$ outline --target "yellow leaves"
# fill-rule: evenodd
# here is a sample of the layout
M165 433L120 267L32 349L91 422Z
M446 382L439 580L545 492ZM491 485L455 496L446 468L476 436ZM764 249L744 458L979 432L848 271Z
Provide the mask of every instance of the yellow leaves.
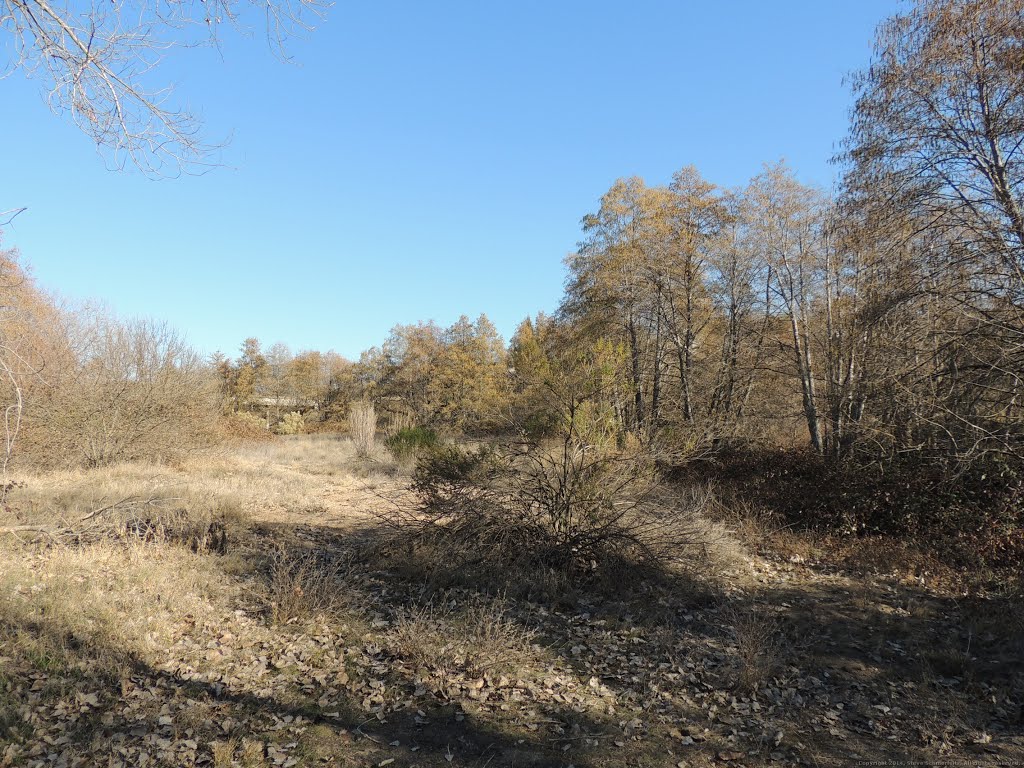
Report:
M455 430L472 431L492 422L503 404L508 375L503 341L488 318L482 314L475 322L464 316L446 330L432 323L413 326L396 326L376 360L377 394L383 398L395 398L413 411L417 423L427 425L440 420Z

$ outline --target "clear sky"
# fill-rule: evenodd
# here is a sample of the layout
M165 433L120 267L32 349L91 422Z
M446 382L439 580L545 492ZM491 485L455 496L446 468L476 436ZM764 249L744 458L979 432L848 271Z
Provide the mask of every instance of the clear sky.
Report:
M804 181L829 186L835 171L827 162L845 133L850 96L842 77L868 62L874 25L898 9L897 0L736 0L732 2L551 0L435 2L338 2L314 34L291 45L296 65L280 64L260 40L228 36L220 58L210 51L183 51L167 62L166 75L178 82L178 95L203 114L209 139L232 138L222 157L227 166L204 176L158 181L107 171L85 136L47 111L37 83L16 75L0 81L1 209L28 207L4 232L5 245L18 247L44 287L74 299L101 299L122 315L144 314L168 320L205 353L220 349L232 355L247 335L301 349L334 349L350 357L383 340L392 325L433 319L446 326L460 315L488 314L506 338L524 315L556 308L563 286L562 260L580 238L579 221L618 176L641 175L650 183L665 183L676 169L692 163L713 183L741 185L766 162L786 158Z

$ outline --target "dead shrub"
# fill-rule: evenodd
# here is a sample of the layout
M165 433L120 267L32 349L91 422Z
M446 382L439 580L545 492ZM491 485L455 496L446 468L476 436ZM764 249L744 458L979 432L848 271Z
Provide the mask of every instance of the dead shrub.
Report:
M702 529L693 510L662 489L653 456L643 446L622 447L588 441L572 425L559 440L534 441L526 439L470 449L444 445L420 459L412 485L419 504L392 508L385 516L408 551L430 551L440 568L468 571L476 576L506 578L511 574L559 573L567 585L592 584L604 578L619 586L640 576L661 572L668 564L692 557L701 542Z
M275 624L295 624L337 611L345 606L343 586L347 565L321 553L313 552L293 552L279 547L271 556L268 566L267 602L271 621Z
M231 440L271 440L274 436L272 432L268 430L264 419L254 414L247 412L238 412L222 416L218 422L218 429L222 439Z
M731 653L733 682L737 689L748 693L756 691L768 682L781 665L784 646L781 624L777 616L765 609L753 605L742 608L727 606L721 615L732 631L733 648Z

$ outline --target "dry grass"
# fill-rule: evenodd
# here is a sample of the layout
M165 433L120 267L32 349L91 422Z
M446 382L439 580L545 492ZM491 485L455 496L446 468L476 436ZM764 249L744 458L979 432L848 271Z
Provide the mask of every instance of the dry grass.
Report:
M347 473L356 459L355 447L349 437L333 434L316 434L296 436L281 436L274 440L261 443L250 443L228 454L232 460L244 464L256 464L263 468L280 467L291 469L299 469L308 474L334 475Z
M368 456L362 457L352 437L335 434L321 433L312 435L286 436L262 444L250 443L226 455L228 461L245 465L255 464L265 471L276 472L284 470L305 475L308 484L308 475L320 475L330 478L359 478L363 479L392 478L398 473L398 466L385 446L376 443Z
M935 676L943 678L957 678L965 681L971 676L973 667L978 660L971 655L970 640L964 643L946 642L941 643L925 652L923 658L924 662Z
M258 768L266 765L264 753L264 745L259 741L235 738L212 743L212 755L214 768Z
M371 457L375 450L375 444L377 425L376 413L372 403L361 401L352 404L349 415L349 433L355 448L357 456L364 459Z
M314 515L323 509L323 497L333 477L347 479L357 474L367 481L392 477L393 471L385 451L377 451L376 464L368 465L358 459L351 440L331 435L285 437L270 442L245 444L231 451L213 451L178 465L143 463L124 463L107 467L58 471L39 474L24 473L14 476L16 484L9 497L10 511L0 513L0 526L41 525L72 522L109 505L117 507L96 517L108 520L141 516L158 521L186 509L188 516L197 526L212 520L233 520L280 511L297 511ZM313 476L323 476L324 483L311 482Z
M733 635L732 659L733 663L731 670L736 688L745 693L753 693L768 683L782 664L785 643L778 618L770 610L754 605L743 607L727 606L722 614Z
M692 511L690 522L694 538L700 544L691 561L685 564L691 571L712 582L718 582L724 578L745 580L752 573L749 551L744 537L735 527L736 517L725 520L720 512L723 506L714 486L709 484L676 490L679 505Z
M818 544L810 534L795 532L791 526L782 523L777 515L762 507L733 493L718 493L717 489L713 489L718 503L709 507L710 517L724 526L733 534L732 538L743 551L749 551L764 555L768 554L795 562L803 562L817 559L821 553Z
M105 536L39 535L29 531L0 534L0 729L29 745L38 742L55 709L61 710L78 686L100 706L114 706L115 718L127 702L140 701L138 714L156 730L166 702L152 687L142 699L124 699L140 679L164 682L163 671L184 663L187 674L205 674L237 656L223 646L256 633L264 643L284 638L277 627L290 623L301 633L308 620L327 612L344 626L342 568L315 554L254 551L250 512L271 505L288 508L311 503L321 490L312 477L275 462L275 455L247 448L234 455L214 455L184 466L136 464L22 476L0 525L65 522L80 534L101 529ZM179 536L157 533L149 536L109 535L128 519L143 512L127 502L80 524L82 516L122 499L145 499L141 509L155 520L193 528L215 517L231 522L234 551L225 556L192 551ZM179 706L182 725L209 734L199 741L214 765L264 766L264 740L229 740L222 715L208 731L218 705ZM74 734L75 750L101 751L105 746L89 735L100 731L84 726ZM25 713L39 709L40 725L27 722ZM36 681L31 693L18 680ZM18 751L6 754L0 746L0 763Z
M192 552L186 544L198 545L212 521L227 525L230 546L254 513L272 507L317 511L323 489L296 468L306 463L314 472L340 473L355 454L349 441L325 436L245 446L232 453L214 453L178 466L136 463L17 476L7 509L0 512L0 528L59 527L60 536L29 530L0 533L0 640L42 664L62 667L76 663L84 642L91 649L112 649L110 659L100 652L92 661L112 670L127 653L141 653L166 641L175 617L203 615L248 598L252 590L241 582L250 577L254 564L239 562L236 554L214 560ZM312 556L272 553L264 591L275 623L303 620L340 605L340 566L314 560Z
M442 594L427 605L413 610L395 624L388 638L388 643L395 654L414 669L423 668L443 677L477 678L518 673L540 654L534 643L537 637L533 631L508 618L509 614L501 599L465 606Z
M31 661L36 668L63 670L85 663L102 672L117 675L128 656L151 657L172 641L177 623L185 616L210 617L225 609L240 592L203 562L203 557L180 547L156 543L126 545L113 542L102 542L82 547L54 546L27 559L11 546L0 550L7 564L0 578L0 641L6 649Z
M215 461L207 463L207 472L197 476L184 467L177 468L158 464L121 464L103 468L68 470L38 475L23 474L15 478L19 484L10 495L10 511L5 522L40 523L73 522L106 507L111 507L111 513L131 505L148 507L153 515L178 508L188 509L191 517L236 515L242 512L248 499L255 491L244 482L231 482L229 472L221 473ZM110 516L103 512L96 517Z
M279 547L271 556L268 568L267 599L271 621L275 624L294 624L315 619L326 614L335 614L348 607L344 582L349 563L337 561L313 551L297 553Z
M485 765L660 765L677 744L658 729L698 720L708 740L687 746L687 761L711 760L736 731L689 709L691 700L724 709L759 701L749 741L737 735L735 746L753 756L763 726L769 738L820 725L820 700L843 701L851 714L885 701L931 728L933 750L996 719L1007 729L1020 706L1020 679L1002 673L1019 667L1019 639L1007 638L1020 625L1019 594L977 606L978 616L910 588L893 591L864 580L862 598L849 586L862 583L785 563L756 561L758 587L746 590L743 575L753 559L726 523L701 521L701 546L680 552L670 581L649 583L634 594L591 591L567 596L555 572L524 571L513 578L552 599L543 605L518 599L515 589L486 595L470 578L446 592L424 584L417 559L431 555L427 547L392 552L390 562L366 556L362 527L345 528L344 517L370 501L368 467L347 438L317 435L246 446L179 466L137 464L23 477L5 519L73 519L126 496L156 501L154 515L186 510L187 521L222 517L234 527L228 556L193 552L175 537L110 537L76 543L0 535L0 737L18 741L13 764L32 764L26 753L64 728L74 748L108 765L110 732L136 751L115 764L136 765L150 735L198 745L187 761L171 755L161 763L256 767L294 754L298 766L344 754L360 765ZM833 759L877 742L903 751L906 743L847 732L848 742L828 741ZM719 584L715 602L695 603L687 584ZM836 639L836 645L817 643L834 620L851 622ZM462 736L497 746L483 756L468 751ZM876 638L904 645L905 657L871 645ZM699 494L680 503L704 509L717 503ZM77 694L100 699L87 713L78 709ZM863 661L872 674L851 673L849 662ZM902 727L902 723L878 716L879 727ZM783 695L791 688L804 698L799 703ZM915 687L901 684L916 670Z

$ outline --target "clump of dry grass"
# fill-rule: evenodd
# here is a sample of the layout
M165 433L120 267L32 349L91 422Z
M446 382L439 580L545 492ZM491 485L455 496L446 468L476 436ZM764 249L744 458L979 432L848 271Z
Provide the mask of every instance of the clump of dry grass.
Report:
M349 432L358 457L365 459L371 457L374 452L377 426L377 418L373 404L365 401L360 401L352 404L349 415Z
M957 678L961 680L968 680L972 678L977 659L972 653L972 635L964 639L955 636L934 644L924 650L922 654L922 661L925 666L925 676L932 676L940 678Z
M346 593L344 587L345 577L350 564L313 551L297 553L279 547L270 557L267 582L267 601L271 621L275 624L294 624L314 619L319 616L339 611L347 607Z
M756 605L741 607L730 605L723 609L722 616L732 633L731 660L731 671L735 687L739 690L748 693L756 691L769 681L782 664L785 642L777 616L765 609Z
M509 617L505 603L499 599L462 606L446 596L440 596L427 605L413 610L395 624L388 636L388 644L394 654L415 669L423 669L443 678L465 677L477 678L515 672L535 659L538 653L534 646L535 632Z
M386 420L385 433L388 438L392 438L397 434L403 431L413 429L416 425L415 415L411 411L405 410L395 410L386 415Z
M738 535L733 525L723 519L720 511L723 505L713 484L704 484L690 487L673 489L677 504L690 511L690 526L697 545L691 553L690 559L683 564L692 572L714 583L726 576L732 578L748 576L752 573L748 548L743 537Z
M241 768L255 768L266 765L264 744L256 740L233 738L224 741L219 741L211 743L211 748L214 768L231 768L235 766L241 766Z

